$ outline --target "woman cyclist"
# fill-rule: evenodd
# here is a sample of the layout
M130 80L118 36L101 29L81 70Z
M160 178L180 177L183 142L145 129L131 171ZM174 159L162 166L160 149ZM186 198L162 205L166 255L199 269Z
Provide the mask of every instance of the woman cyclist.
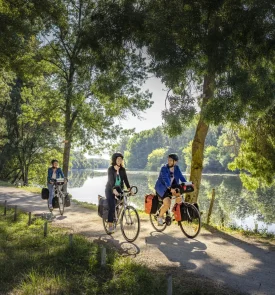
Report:
M113 223L114 219L115 208L116 202L115 196L118 196L120 192L121 193L123 189L125 184L128 190L130 190L130 185L127 176L125 168L123 166L123 156L121 153L117 152L117 153L112 154L111 165L108 169L108 180L106 185L105 194L108 201L109 210L108 217L109 229L109 233L113 233L114 231Z
M178 160L178 156L175 154L170 154L168 157L168 163L162 166L158 179L155 186L155 189L159 197L161 197L163 201L163 204L160 210L158 219L158 223L161 227L163 224L163 216L166 211L170 208L171 202L171 197L176 194L176 188L180 188L179 181L186 182L186 180L177 164Z
M58 178L64 178L64 175L61 169L61 168L58 167L58 160L54 159L51 161L52 167L48 168L48 172L47 183L49 191L49 200L48 198L49 205L49 209L51 210L53 209L52 202L55 193L54 188L54 181Z

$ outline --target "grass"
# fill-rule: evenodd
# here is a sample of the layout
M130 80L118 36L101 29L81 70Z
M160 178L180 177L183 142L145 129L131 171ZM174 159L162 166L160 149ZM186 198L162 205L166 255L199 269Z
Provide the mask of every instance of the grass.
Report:
M14 185L8 182L0 180L0 186L10 187L14 187Z
M208 279L197 277L180 268L153 270L144 265L136 263L130 258L120 256L115 250L107 247L107 258L105 267L101 266L101 245L91 241L80 235L73 235L73 246L69 245L68 231L54 227L48 224L48 236L44 238L43 231L44 220L40 219L34 220L31 226L27 226L28 218L27 214L20 212L17 221L13 222L13 211L9 209L7 217L0 214L0 294L32 295L55 294L72 294L76 295L80 294L145 295L165 295L167 290L166 277L168 272L173 273L173 286L175 294L183 294L204 295L209 294L232 295L237 293L219 285ZM1 213L4 208L0 207Z
M234 226L233 225L230 227L224 227L211 224L210 225L204 224L203 223L203 227L207 229L213 228L221 232L226 233L232 235L239 234L242 236L249 238L264 240L270 241L271 242L275 242L275 234L269 233L265 231L262 231L256 232L252 230L246 230L240 227Z
M165 294L165 281L163 275L154 273L148 268L134 262L129 258L121 257L113 250L107 248L107 263L105 267L101 267L100 260L101 245L91 242L81 235L74 235L73 240L73 246L69 247L69 241L67 232L57 228L53 228L49 225L49 232L48 237L44 238L43 233L44 220L37 218L31 226L27 225L28 218L27 214L20 213L17 222L13 222L13 216L11 210L7 217L0 215L0 294L76 294L111 294L115 295L124 294L148 294L148 286L153 294Z
M82 202L75 199L72 199L72 201L76 204L81 207L95 211L96 211L98 206L95 204L90 203L86 202Z
M20 188L20 189L33 193L39 193L40 195L42 188L38 187L34 187L25 186L21 187Z

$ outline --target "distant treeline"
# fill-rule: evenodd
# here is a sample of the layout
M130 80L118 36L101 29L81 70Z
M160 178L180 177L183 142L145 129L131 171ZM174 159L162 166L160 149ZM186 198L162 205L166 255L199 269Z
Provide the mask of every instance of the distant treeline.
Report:
M105 159L95 158L91 158L87 159L82 153L78 152L74 152L72 156L71 167L73 169L101 169L108 168L110 164L110 161Z
M158 170L162 164L167 162L167 158L168 154L173 152L178 154L180 158L179 163L180 167L185 171L189 172L191 161L191 148L196 126L195 122L187 127L184 133L180 136L172 138L165 134L162 127L155 128L137 133L132 136L128 136L123 138L116 149L124 153L125 157L125 164L128 169L134 169L154 171ZM233 161L238 152L239 146L237 135L231 130L226 127L220 126L215 127L211 127L207 136L205 147L204 167L203 171L207 173L214 173L233 172L228 168L228 164Z

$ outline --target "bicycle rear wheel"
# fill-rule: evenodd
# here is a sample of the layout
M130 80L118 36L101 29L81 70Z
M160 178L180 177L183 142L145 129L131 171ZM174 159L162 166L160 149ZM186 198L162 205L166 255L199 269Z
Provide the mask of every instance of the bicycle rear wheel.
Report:
M131 206L127 206L125 210L123 210L120 222L121 227L121 231L125 239L129 242L134 242L137 238L139 234L140 230L140 221L138 213L135 208Z
M61 216L62 216L64 212L65 198L63 194L64 193L60 193L58 199L59 211Z
M182 231L186 237L190 238L194 238L199 234L201 227L201 219L200 214L196 207L194 205L186 203L183 204L186 206L186 220L182 221L179 221L179 224Z

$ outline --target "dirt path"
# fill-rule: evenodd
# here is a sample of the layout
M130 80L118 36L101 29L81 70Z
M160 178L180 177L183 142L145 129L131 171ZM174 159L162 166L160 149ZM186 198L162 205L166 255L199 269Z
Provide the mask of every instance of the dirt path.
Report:
M198 237L194 240L186 239L177 226L173 225L163 233L159 233L155 232L147 218L142 219L140 235L136 242L132 244L125 242L119 230L111 237L106 235L103 229L102 221L97 215L97 213L73 204L65 210L64 216L56 216L53 225L71 228L72 232L79 233L91 238L111 242L122 251L126 255L131 255L138 261L143 262L152 267L160 268L169 267L180 268L192 273L198 274L214 280L219 284L226 284L236 290L250 294L258 294L275 295L275 245L271 243L264 243L251 240L246 240L239 236L233 236L216 231L211 232L203 229ZM9 205L16 205L25 211L30 211L38 213L47 212L46 202L41 200L40 196L14 188L8 187L0 187L0 204L7 200Z

